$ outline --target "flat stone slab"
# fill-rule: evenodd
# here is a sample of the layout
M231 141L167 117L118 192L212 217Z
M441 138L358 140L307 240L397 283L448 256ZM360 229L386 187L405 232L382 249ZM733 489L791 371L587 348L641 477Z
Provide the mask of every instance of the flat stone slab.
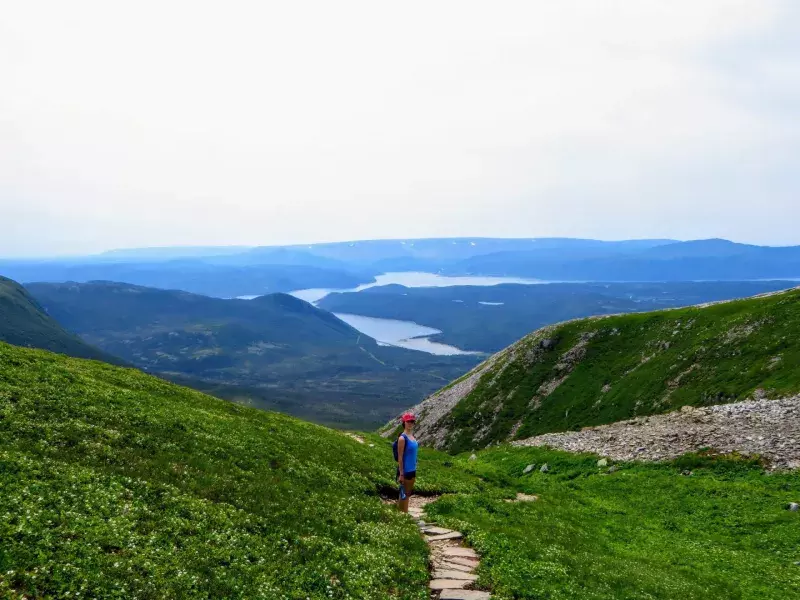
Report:
M463 589L472 581L465 580L443 579L434 579L430 581L429 588L432 590Z
M444 560L437 566L443 570L455 570L470 573L477 567L477 563L473 566L469 566L452 562L448 560Z
M426 537L426 541L431 542L459 539L463 538L462 533L454 531L450 531L452 532L440 535L430 536Z
M479 558L476 552L472 548L454 547L445 547L442 552L446 556L451 556L472 558L473 559L478 560Z
M479 565L479 561L476 557L475 559L467 557L457 556L451 556L445 555L442 559L450 563L459 565L468 568L474 569Z
M451 570L435 570L433 575L434 579L448 579L468 581L473 581L477 580L477 576L467 573L461 571Z
M489 592L473 590L457 590L449 589L447 590L443 590L440 596L440 600L490 600L490 594Z
M431 526L427 526L421 529L423 532L429 535L442 535L454 532L449 529L439 527Z

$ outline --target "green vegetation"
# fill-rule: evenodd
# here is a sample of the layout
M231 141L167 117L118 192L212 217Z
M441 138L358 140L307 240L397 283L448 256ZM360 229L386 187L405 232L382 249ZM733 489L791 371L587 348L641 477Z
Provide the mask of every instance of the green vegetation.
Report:
M0 341L16 345L38 348L77 357L96 359L121 364L120 360L110 356L84 342L74 334L70 333L46 313L44 309L38 304L22 286L7 278L0 277Z
M0 598L101 598L426 599L428 577L426 547L412 522L381 502L378 495L395 487L389 440L365 434L365 444L320 426L222 401L135 371L0 343ZM800 513L785 511L786 504L800 497L798 473L765 474L756 459L688 457L664 465L618 464L615 473L597 466L597 458L540 449L499 447L478 452L476 460L421 449L418 488L424 493L446 494L427 509L440 524L461 529L482 556L478 582L500 599L784 599L800 595ZM509 503L518 491L540 496L537 502ZM537 468L523 476L526 464Z
M710 306L574 321L542 330L523 339L485 371L476 387L459 402L440 425L448 430L447 448L456 452L515 437L520 439L547 432L564 431L678 409L685 405L712 405L744 400L760 389L768 397L778 397L800 392L800 344L800 289L783 293Z
M359 292L335 293L322 299L317 305L332 312L357 314L373 317L415 321L443 331L430 339L468 350L495 353L536 329L550 324L587 316L649 311L745 297L795 287L797 282L776 281L646 283L559 283L543 285L506 284L491 286L467 286L412 288L396 285L373 287Z
M546 599L649 600L658 599L781 600L800 597L800 513L786 511L787 503L800 498L800 476L796 473L765 475L757 460L688 456L668 464L619 464L615 473L597 466L597 458L540 449L502 447L480 452L476 461L457 458L456 467L539 498L536 502L506 503L503 491L447 496L427 508L438 522L465 532L470 543L482 554L478 583L491 589L497 600ZM537 465L530 474L522 475L527 464ZM550 471L543 475L538 468L547 462Z
M219 400L132 370L0 344L0 597L203 598L427 598L426 548L411 522L380 503L377 492L395 485L389 442L373 436L363 445L342 434L283 415L256 410ZM475 476L448 468L441 454L430 451L423 453L421 490L475 492L485 487Z
M90 343L141 368L207 392L259 408L276 409L318 422L343 427L371 429L472 367L478 361L472 356L436 356L408 350L381 346L331 314L287 294L273 294L250 300L224 300L183 292L162 290L108 282L81 284L30 284L28 289L54 318Z

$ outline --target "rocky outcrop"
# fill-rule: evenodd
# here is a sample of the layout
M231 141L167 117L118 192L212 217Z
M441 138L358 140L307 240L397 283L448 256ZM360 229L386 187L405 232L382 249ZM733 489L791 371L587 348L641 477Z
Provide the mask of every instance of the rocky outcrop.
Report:
M800 395L789 398L775 400L759 399L731 404L697 408L689 406L667 414L637 418L612 424L586 428L580 431L546 434L514 442L515 446L546 446L572 452L591 452L619 461L638 460L656 461L672 459L686 453L706 449L722 454L737 453L762 456L772 467L785 469L800 468Z

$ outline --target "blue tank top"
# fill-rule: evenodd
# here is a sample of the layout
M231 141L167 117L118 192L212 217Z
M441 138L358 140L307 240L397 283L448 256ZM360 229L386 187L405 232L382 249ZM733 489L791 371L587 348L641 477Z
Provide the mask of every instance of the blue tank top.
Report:
M407 437L405 433L401 434L405 441L405 450L403 456L403 468L405 473L416 471L417 467L418 442Z

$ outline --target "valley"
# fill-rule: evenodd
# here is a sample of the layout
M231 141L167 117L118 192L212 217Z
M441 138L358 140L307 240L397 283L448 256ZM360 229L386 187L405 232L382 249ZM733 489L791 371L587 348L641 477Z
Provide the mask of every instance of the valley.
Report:
M440 356L380 345L331 314L286 294L265 295L252 300L225 300L192 294L116 283L99 282L80 284L29 284L28 289L51 315L90 344L145 370L218 395L263 408L278 409L319 422L348 427L374 428L414 397L419 399L475 365L478 359L471 356Z

